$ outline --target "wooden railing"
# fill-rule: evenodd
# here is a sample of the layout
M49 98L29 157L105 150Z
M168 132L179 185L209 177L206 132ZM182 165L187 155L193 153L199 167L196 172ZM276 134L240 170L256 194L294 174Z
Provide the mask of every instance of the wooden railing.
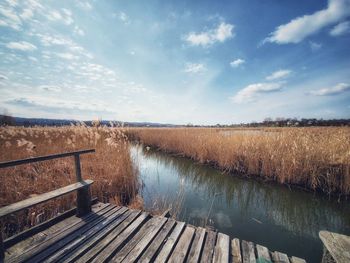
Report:
M4 207L0 208L0 219L5 216L22 210L72 192L77 190L77 207L76 211L78 216L82 216L90 212L91 212L91 202L90 185L94 182L91 180L83 180L82 177L81 172L80 155L83 154L95 152L95 149L87 149L89 150L84 150L59 154L24 159L5 162L0 162L0 168L10 167L25 164L61 158L67 157L74 156L75 162L76 183L57 189L53 191L36 196ZM0 263L4 256L4 247L2 235L2 227L0 224Z

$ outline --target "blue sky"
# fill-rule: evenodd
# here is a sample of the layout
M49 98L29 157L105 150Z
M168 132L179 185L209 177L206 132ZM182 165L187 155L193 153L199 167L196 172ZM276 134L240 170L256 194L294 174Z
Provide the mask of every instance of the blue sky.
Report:
M8 112L15 116L78 119L84 120L97 118L126 121L146 121L181 124L192 123L199 124L236 123L262 120L267 117L350 118L350 0L286 1L271 0L223 1L118 1L106 0L36 1L0 0L0 111Z

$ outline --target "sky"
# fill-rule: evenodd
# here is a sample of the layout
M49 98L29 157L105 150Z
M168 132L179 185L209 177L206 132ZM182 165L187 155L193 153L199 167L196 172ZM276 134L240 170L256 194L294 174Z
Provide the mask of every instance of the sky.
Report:
M63 1L15 0L0 0L0 111L14 116L87 120L95 119L182 124L228 124L263 120L268 117L303 118L350 118L350 0L280 0L175 1L67 0Z

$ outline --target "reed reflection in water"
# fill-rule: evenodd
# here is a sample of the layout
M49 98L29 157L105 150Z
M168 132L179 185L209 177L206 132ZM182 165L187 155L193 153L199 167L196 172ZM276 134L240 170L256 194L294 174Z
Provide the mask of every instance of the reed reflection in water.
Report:
M155 200L160 200L164 203L172 204L183 190L183 199L181 208L176 219L198 226L209 225L226 234L267 246L271 250L276 250L304 258L309 262L320 262L322 255L322 245L318 237L318 232L323 229L350 235L350 206L346 201L338 202L327 197L271 183L265 183L232 175L224 174L213 168L195 163L191 160L151 150L147 151L140 145L132 147L132 154L139 167L143 184L143 196L146 210L154 208Z

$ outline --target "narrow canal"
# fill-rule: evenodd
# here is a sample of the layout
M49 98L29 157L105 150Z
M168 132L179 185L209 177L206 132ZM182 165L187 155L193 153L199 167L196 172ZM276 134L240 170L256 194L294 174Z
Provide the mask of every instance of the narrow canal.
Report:
M141 179L143 184L142 193L146 210L169 206L178 212L177 219L198 226L211 226L219 231L235 237L266 246L271 250L275 250L306 259L310 263L320 263L322 256L322 245L317 233L324 229L350 235L350 205L348 201L339 202L324 196L270 183L266 183L224 174L213 168L198 164L186 158L176 157L137 145L132 147L131 151L134 161L139 168Z

